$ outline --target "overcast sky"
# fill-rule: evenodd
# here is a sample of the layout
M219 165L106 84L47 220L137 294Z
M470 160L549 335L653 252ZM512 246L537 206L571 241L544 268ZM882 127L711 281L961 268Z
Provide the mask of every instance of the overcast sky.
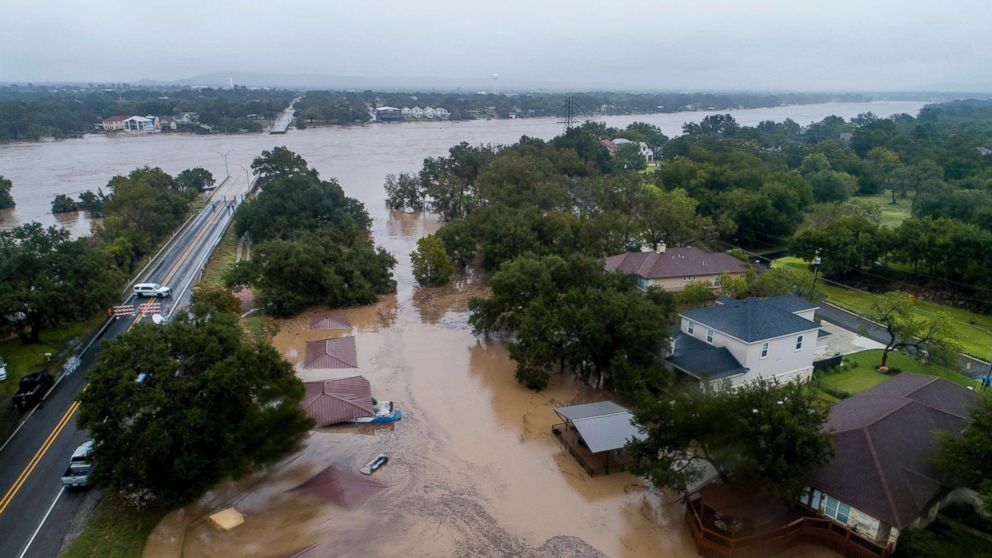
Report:
M143 79L170 80L217 72L255 72L374 76L431 76L476 83L497 72L502 83L533 83L553 87L595 87L651 89L800 90L929 90L992 91L992 2L988 0L687 0L676 1L440 0L436 1L234 0L88 0L0 0L0 81L132 81Z

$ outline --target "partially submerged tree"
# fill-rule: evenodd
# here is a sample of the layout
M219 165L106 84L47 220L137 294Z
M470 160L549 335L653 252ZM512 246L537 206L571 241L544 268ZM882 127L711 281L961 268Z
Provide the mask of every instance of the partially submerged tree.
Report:
M419 284L426 286L434 286L446 283L454 271L454 267L448 255L444 244L441 239L434 235L428 235L418 240L416 250L410 255L413 274Z
M55 214L76 212L79 208L76 202L70 197L64 194L58 194L53 200L51 204L51 211Z
M202 192L213 186L215 182L213 175L207 170L201 167L192 168L184 170L176 176L176 181L181 189Z
M869 316L884 327L889 338L883 350L880 366L886 366L889 353L893 350L908 348L912 350L917 357L942 362L958 351L958 346L952 335L950 318L941 311L919 319L913 311L914 300L911 294L895 291L877 297L872 305Z
M813 391L799 383L776 384L763 379L735 389L708 389L683 391L642 401L635 411L635 419L647 435L644 440L632 440L627 447L635 459L633 472L647 478L658 487L667 488L684 495L712 467L722 480L751 484L788 502L798 497L812 471L826 462L832 452L831 437L823 428L828 413L815 403Z
M174 506L188 504L220 480L243 475L274 462L295 449L312 424L299 405L304 390L292 367L268 343L247 341L234 315L196 304L191 313L181 312L164 325L141 324L107 344L96 367L89 374L89 388L81 393L79 423L93 436L93 480L97 485L125 494L133 501L149 505Z
M0 175L0 209L4 209L12 207L15 205L14 199L10 193L12 186L12 181Z

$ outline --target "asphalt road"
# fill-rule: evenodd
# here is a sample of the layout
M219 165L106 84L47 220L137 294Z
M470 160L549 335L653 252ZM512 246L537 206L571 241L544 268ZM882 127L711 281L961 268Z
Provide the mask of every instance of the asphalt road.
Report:
M853 332L862 332L868 337L883 344L888 343L889 337L885 328L871 321L832 305L821 302L816 314L822 319ZM974 379L980 378L989 372L989 364L963 354L960 356L958 370L961 374Z
M79 368L64 376L0 452L0 557L53 557L58 555L72 518L82 504L84 493L62 489L61 477L75 448L88 438L86 433L78 429L75 422L76 396L84 388L88 371L96 361L103 341L116 337L140 321L150 321L151 315L139 315L112 320L105 329L94 332L95 343L81 355ZM141 277L141 282L155 282L172 287L173 297L163 299L138 299L129 293L120 304L136 305L149 301L161 303L160 313L166 316L187 304L192 285L213 249L230 223L234 208L248 190L245 178L229 177L213 193L207 205L169 244L158 259Z

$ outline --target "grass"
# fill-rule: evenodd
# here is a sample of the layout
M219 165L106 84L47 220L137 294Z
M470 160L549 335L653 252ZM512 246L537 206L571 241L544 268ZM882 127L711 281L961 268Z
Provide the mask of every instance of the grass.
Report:
M51 368L45 355L50 352L56 358L75 338L81 340L93 330L104 320L105 316L101 313L87 320L41 331L40 343L25 345L17 336L0 342L0 354L6 362L8 375L8 379L0 384L0 395L11 395L16 391L18 382L21 377L29 373Z
M203 275L198 284L212 287L219 286L223 286L222 276L235 263L237 255L237 246L238 240L233 226L228 228L205 267Z
M951 320L952 334L961 347L963 353L988 361L992 347L992 317L928 301L917 299L914 304L914 318L919 319L931 316L938 311L948 315ZM828 302L862 316L871 315L871 307L878 295L839 286L822 281L818 281L817 288L825 297ZM794 268L807 269L807 264L795 256L776 259L773 265L782 265Z
M165 514L165 510L149 510L139 511L125 505L117 498L105 496L97 505L81 533L66 546L60 554L61 558L132 558L141 556L147 539L151 532Z
M963 520L959 513L951 513L953 507L962 505L955 504L940 512L936 520L924 529L910 529L901 534L894 557L908 557L929 558L965 556L979 558L992 558L992 535L985 520L972 511L967 512L973 519Z
M891 377L876 372L874 368L880 364L883 350L873 349L851 354L844 357L844 364L839 370L826 372L817 374L816 378L819 382L819 388L823 395L838 400L837 393L855 395L886 381ZM924 364L904 353L894 351L889 353L887 364L890 368L896 368L904 372L912 372L940 377L952 382L966 387L975 385L975 381L958 373L933 364Z
M880 208L881 212L881 220L880 224L891 228L895 228L905 220L911 216L911 200L908 198L897 198L896 204L891 204L891 195L888 191L883 193L867 196L857 196L858 199Z

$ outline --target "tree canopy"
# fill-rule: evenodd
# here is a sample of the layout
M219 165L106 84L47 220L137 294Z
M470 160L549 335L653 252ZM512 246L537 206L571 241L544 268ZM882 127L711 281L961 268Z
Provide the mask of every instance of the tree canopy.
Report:
M248 342L235 316L210 306L194 305L190 313L180 312L164 325L141 324L107 344L97 365L89 373L89 388L80 394L79 424L93 436L93 480L97 485L123 493L136 502L150 505L177 506L189 503L221 479L241 476L279 459L296 448L312 424L299 405L304 389L290 365L266 342Z
M952 432L938 432L936 436L937 450L935 457L936 464L954 485L966 487L979 491L986 513L992 512L992 397L986 396L982 397L978 405L970 414L963 430L960 434Z
M11 194L12 185L13 187L12 181L0 175L0 209L4 209L12 207L16 204Z

